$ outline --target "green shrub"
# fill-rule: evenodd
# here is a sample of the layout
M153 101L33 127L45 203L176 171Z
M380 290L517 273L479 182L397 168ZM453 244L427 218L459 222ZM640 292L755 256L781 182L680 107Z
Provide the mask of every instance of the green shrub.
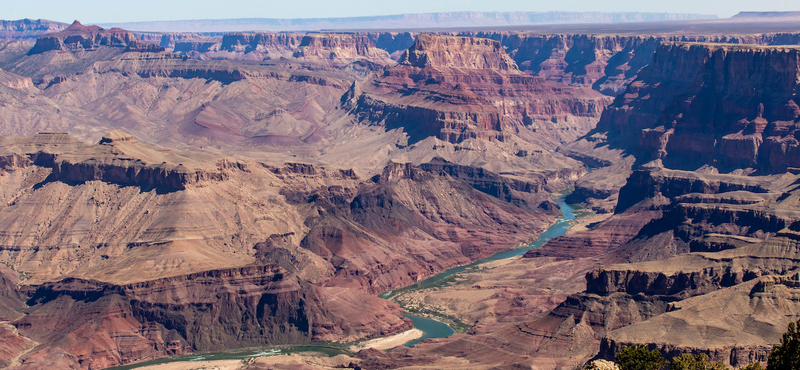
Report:
M709 356L702 353L695 357L689 354L685 354L675 357L670 360L670 370L725 370L730 369L722 362L711 362Z
M740 369L741 370L764 370L760 362L757 362L750 364Z
M615 361L619 366L621 370L658 370L665 366L666 362L658 350L648 351L647 347L643 345L623 348L615 357Z
M774 346L770 354L768 362L767 370L796 370L800 369L800 319L795 323L789 323L787 332L785 332L779 345Z

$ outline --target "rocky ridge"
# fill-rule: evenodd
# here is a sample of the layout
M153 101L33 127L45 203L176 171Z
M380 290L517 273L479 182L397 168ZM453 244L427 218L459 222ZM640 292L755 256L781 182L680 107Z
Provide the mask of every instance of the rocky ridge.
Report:
M793 128L798 118L794 93L797 88L797 46L757 46L721 44L666 43L659 46L651 64L640 72L638 76L604 113L595 130L582 139L559 148L561 153L583 161L609 167L596 171L591 182L578 184L586 196L606 196L625 183L619 173L630 174L630 169L655 159L667 168L739 174L761 174L782 173L792 167ZM606 185L602 191L591 190L603 181ZM746 79L735 77L743 74L750 76ZM614 184L609 193L607 184Z
M76 21L72 24L63 30L56 33L47 34L38 38L35 45L29 52L31 54L38 54L53 50L66 50L74 52L81 51L92 50L100 46L105 46L124 47L129 51L145 51L152 52L163 51L164 48L154 44L144 43L139 40L130 32L117 28L106 30L97 26L83 26L80 22Z
M707 353L716 361L722 361L733 366L741 366L757 361L766 362L772 343L778 342L787 323L797 319L798 281L796 267L796 232L791 227L765 242L742 241L734 239L727 242L734 248L714 253L689 253L658 262L658 267L652 263L612 266L587 274L587 292L597 292L602 295L646 295L666 300L677 299L681 301L673 303L661 314L631 325L609 331L602 340L599 356L608 358L627 345L645 343L657 348L667 355L675 355L686 351ZM673 325L676 319L685 322L683 330L667 333L658 328Z
M607 95L615 96L623 92L629 83L633 81L640 70L650 63L653 54L660 43L681 42L700 42L761 45L765 46L800 45L800 33L787 32L739 33L733 31L719 34L688 34L672 33L645 35L633 35L628 32L621 32L617 34L587 34L564 32L498 31L440 32L445 35L484 38L499 41L502 47L515 62L523 72L573 86L590 87ZM185 42L161 45L175 45L174 51L184 53L195 58L220 58L260 60L267 57L273 59L290 57L304 36L299 33L226 33L223 37L196 36L187 32ZM362 32L356 33L368 37L376 47L387 51L396 60L400 60L404 52L413 45L416 33L410 32ZM171 34L164 34L168 39Z

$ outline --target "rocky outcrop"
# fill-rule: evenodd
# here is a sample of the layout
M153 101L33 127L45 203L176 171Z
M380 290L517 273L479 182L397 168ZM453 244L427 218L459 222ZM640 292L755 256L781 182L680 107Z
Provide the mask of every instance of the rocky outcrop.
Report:
M289 60L313 63L317 68L332 67L340 68L354 64L362 64L369 69L376 70L385 65L394 64L388 53L374 45L370 38L362 34L309 33L234 32L225 34L221 38L188 38L184 41L175 41L173 51L198 59L263 60Z
M207 52L216 51L219 46L219 43L214 41L179 41L174 44L173 52L185 54L190 55L197 53L205 53Z
M766 173L779 173L800 163L794 163L794 122L800 115L800 110L794 96L798 88L797 77L800 73L800 49L796 47L769 47L674 43L660 45L652 62L604 114L597 126L598 131L608 131L620 144L631 148L642 162L660 158L667 167L693 169L707 164L725 169L754 168ZM738 78L744 73L748 75L747 79ZM639 145L622 144L622 140Z
M401 64L419 68L431 67L436 68L459 68L499 70L503 71L512 70L517 70L517 66L513 61L503 50L499 42L487 39L466 37L454 37L442 36L424 33L417 36L415 42L406 52L400 61Z
M653 296L671 296L677 299L684 299L733 286L767 275L782 275L793 271L800 256L790 236L792 230L786 230L777 236L758 243L743 238L716 236L730 244L728 248L712 253L695 253L678 255L665 261L644 262L630 265L616 265L594 270L586 275L586 292L602 295L624 292L631 295L641 294Z
M176 52L179 50L175 50L177 43L192 43L209 42L218 43L220 39L224 34L220 32L203 32L199 33L185 32L134 32L132 33L140 40L149 43L153 43Z
M705 353L714 361L721 361L734 367L742 367L755 362L766 363L773 344L779 342L787 324L798 319L797 311L800 300L797 275L767 276L728 288L674 303L668 312L645 321L611 331L602 339L598 357L611 358L623 347L643 344L658 350L668 358L685 353ZM662 330L666 327L671 327L680 321L681 330Z
M769 188L773 185L768 178L752 178L744 176L736 176L716 174L703 174L686 171L680 171L664 169L641 169L633 172L629 177L625 185L620 191L620 199L617 206L618 213L641 201L660 195L670 198L674 198L691 193L700 194L715 194L742 191L748 193L764 194L770 192ZM690 201L690 198L681 198L686 201ZM702 203L704 199L697 199Z
M165 49L157 45L150 46L140 41L130 32L117 28L106 30L97 26L83 26L80 22L76 21L74 23L62 31L55 33L45 35L38 38L35 45L29 52L30 55L39 54L53 50L84 51L94 50L100 46L127 47L131 51L140 51L144 50L153 51L162 51Z
M376 47L369 38L363 35L351 34L310 33L304 36L300 44L292 55L302 61L311 62L323 65L329 65L337 67L341 67L358 62L372 64L371 69L377 70L386 65L394 64L387 52Z
M446 174L454 178L464 181L474 188L485 193L513 204L518 207L532 211L542 210L555 212L559 207L548 197L544 188L547 182L546 178L535 181L526 181L504 177L485 169L451 163L441 158L437 157L426 163L419 166L424 170L440 174Z
M709 236L718 244L724 242L730 246L714 253L688 253L657 261L611 265L598 268L586 274L586 288L584 292L573 294L542 318L496 329L492 335L479 335L490 348L511 346L515 343L528 343L527 353L535 353L538 360L544 363L570 358L582 361L589 358L613 359L621 348L640 344L660 350L667 359L684 353L706 353L715 361L722 361L731 366L741 367L756 361L765 362L771 344L778 341L788 322L796 320L798 300L796 225L765 241L720 235ZM438 347L437 351L470 358L480 356L464 350L465 341L455 339ZM546 263L546 259L532 261L537 264ZM478 353L492 350L474 349ZM595 257L609 259L609 255Z
M254 52L264 52L271 49L287 52L293 50L299 46L304 36L298 33L225 33L222 38L220 49L225 51L249 53Z
M649 63L653 53L660 41L658 37L638 36L616 36L569 34L542 35L519 32L473 32L460 34L494 39L499 41L517 64L521 70L539 77L573 86L591 87L605 94L615 95L623 91L626 85L635 78L638 71Z

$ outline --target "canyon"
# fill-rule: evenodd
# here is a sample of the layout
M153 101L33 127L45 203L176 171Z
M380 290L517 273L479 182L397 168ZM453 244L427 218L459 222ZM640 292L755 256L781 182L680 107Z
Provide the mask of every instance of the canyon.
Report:
M574 368L596 358L611 359L625 346L644 344L669 356L699 352L737 368L766 359L788 322L799 319L797 249L800 222L796 128L800 122L800 28L779 17L771 26L748 14L726 20L553 26L497 30L253 32L148 32L41 21L3 22L0 45L0 350L0 366L23 369L54 368L100 369L168 357L249 347L327 342L348 343L401 333L413 327L398 304L376 296L535 240L562 215L552 196L558 192L585 212L568 233L516 258L492 262L456 276L452 284L416 292L413 301L444 312L469 326L467 332L388 350L364 349L318 366L370 368ZM263 358L241 368L272 368Z

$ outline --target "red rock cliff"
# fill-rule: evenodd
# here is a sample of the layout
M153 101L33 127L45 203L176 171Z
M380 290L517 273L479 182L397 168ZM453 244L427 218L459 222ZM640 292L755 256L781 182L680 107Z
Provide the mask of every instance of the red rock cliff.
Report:
M14 323L26 336L49 344L36 347L25 358L23 368L48 368L74 366L85 369L101 368L185 353L233 348L248 345L301 342L312 340L336 340L367 335L385 335L410 327L410 322L399 317L399 308L385 301L361 293L309 286L275 264L210 271L122 285L70 278L32 288L27 316ZM362 309L358 315L348 310L357 301ZM338 293L338 300L329 300L327 295Z
M594 91L571 88L519 72L515 64L497 42L485 39L421 34L407 52L400 65L389 69L362 88L355 84L345 99L363 121L382 122L389 128L401 127L409 134L411 143L432 136L454 143L473 138L504 141L510 133L522 136L537 137L536 141L541 145L552 145L574 139L574 135L588 131L608 100Z
M800 45L800 34L794 33L725 34L693 35L666 34L662 35L607 35L585 34L538 34L530 32L510 31L491 32L481 31L479 32L461 32L456 35L486 38L498 40L522 71L551 80L574 86L590 87L609 95L617 95L622 92L642 68L649 64L658 45L664 42L703 42L766 45Z
M660 45L651 63L605 113L598 125L598 130L609 132L621 146L632 148L644 161L661 158L666 166L693 169L709 164L723 168L754 168L768 173L783 172L788 167L800 167L800 146L795 136L797 129L796 122L800 115L796 93L800 87L800 47L769 47L714 44L673 43Z

